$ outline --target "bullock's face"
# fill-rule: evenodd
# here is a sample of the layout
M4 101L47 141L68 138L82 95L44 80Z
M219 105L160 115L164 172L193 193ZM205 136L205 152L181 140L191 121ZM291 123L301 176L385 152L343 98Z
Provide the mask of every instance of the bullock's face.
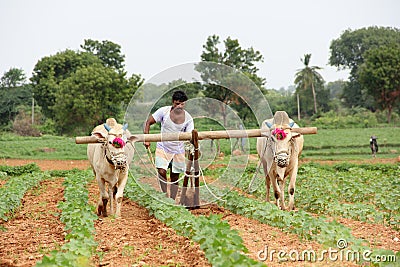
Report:
M127 157L124 152L125 142L122 138L122 134L113 134L109 133L107 137L107 148L109 151L111 158L111 159L116 167L118 167L126 165L127 161Z
M274 160L279 167L283 168L288 166L289 164L291 144L293 136L292 132L291 132L290 128L283 129L283 128L276 127L276 128L271 129L270 133L271 147L273 151L274 159Z

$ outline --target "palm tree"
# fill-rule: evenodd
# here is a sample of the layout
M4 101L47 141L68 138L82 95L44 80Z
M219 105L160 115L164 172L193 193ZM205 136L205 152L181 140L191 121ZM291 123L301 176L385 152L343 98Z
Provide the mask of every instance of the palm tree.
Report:
M304 60L302 59L300 60L304 63L305 67L303 69L299 69L296 73L295 75L295 79L294 83L295 83L297 88L305 89L305 90L311 87L313 96L314 104L314 113L317 113L317 106L316 95L314 85L320 83L324 83L323 77L316 71L322 69L323 68L316 66L309 66L311 55L312 54L305 54L304 56Z

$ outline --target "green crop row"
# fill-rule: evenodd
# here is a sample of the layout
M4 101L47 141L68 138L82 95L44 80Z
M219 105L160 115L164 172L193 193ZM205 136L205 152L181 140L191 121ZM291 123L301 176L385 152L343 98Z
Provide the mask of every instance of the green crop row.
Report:
M332 166L325 166L309 163L311 164L303 164L299 169L296 184L296 207L303 210L317 214L349 218L366 222L383 223L397 229L400 227L400 208L398 204L400 197L400 168L396 165L357 165L345 163ZM223 180L243 190L247 190L249 184L256 170L254 166L248 166L244 174L238 179L236 172L228 170L225 174L223 169L217 170L224 175L219 181ZM259 199L265 199L265 181L262 174L259 172L258 177L255 181L252 194ZM273 199L273 192L269 192L272 199ZM286 189L284 194L288 195Z
M88 191L86 188L87 183L94 177L87 172L72 172L67 175L63 184L65 188L64 193L65 202L60 202L58 206L62 211L60 219L65 225L65 231L68 233L65 238L68 242L63 245L59 251L55 250L48 256L44 256L42 260L37 263L36 266L90 266L90 260L98 244L94 241L94 231L95 233L94 221L97 217L93 206L88 205Z
M158 192L149 186L144 184L137 184L132 177L128 182L125 192L125 196L137 202L141 205L148 209L151 214L181 235L189 238L198 243L200 247L205 253L207 260L214 266L266 266L261 263L249 258L245 255L247 248L243 245L243 241L236 231L231 229L228 223L221 220L221 216L216 215L206 216L194 216L182 206L176 206L172 200L165 197L165 194Z
M39 172L40 170L39 166L38 166L34 163L30 164L28 164L20 166L11 166L1 165L0 168L0 177L6 178L9 176L19 176L28 173Z
M346 247L346 250L350 249L354 252L356 251L360 253L367 251L371 252L372 258L378 255L391 255L396 257L396 265L400 259L400 252L395 253L394 251L383 249L370 249L366 241L362 239L355 238L351 233L350 229L337 222L324 217L314 217L308 213L302 210L295 212L282 211L273 204L246 197L235 191L223 190L211 186L214 195L223 196L223 200L218 201L218 204L235 213L281 229L284 231L296 234L300 237L309 240L314 240L320 243L326 247L334 248L338 246L340 240L345 240L349 246Z
M343 238L357 246L362 246L364 241L355 239L348 228L335 221L331 221L323 217L314 217L308 213L302 210L295 212L289 212L278 209L276 205L264 201L246 197L237 192L226 189L222 190L212 186L209 186L214 194L221 196L223 200L217 202L218 204L237 214L244 216L281 229L285 231L293 233L306 240L314 240L324 245L329 246L335 245L337 240ZM203 194L203 198L208 196Z
M27 173L17 176L13 176L8 179L5 185L0 188L0 220L7 221L11 217L13 213L21 204L21 200L24 195L26 191L40 184L40 182L50 178L50 177L47 173L39 172L33 172L31 173Z
M383 169L369 170L362 167L354 166L340 171L334 170L339 168L320 168L310 165L305 165L299 169L299 178L297 181L297 188L298 196L296 201L299 207L314 213L335 215L363 221L370 221L378 223L384 223L396 228L400 228L400 208L398 204L400 197L400 168L394 168L389 171L387 166L382 166Z

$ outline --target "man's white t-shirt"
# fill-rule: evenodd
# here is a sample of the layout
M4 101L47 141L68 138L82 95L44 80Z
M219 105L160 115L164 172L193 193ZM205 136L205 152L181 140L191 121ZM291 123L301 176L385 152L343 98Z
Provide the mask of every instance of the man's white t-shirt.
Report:
M185 110L185 121L181 124L177 124L172 121L170 117L171 106L166 106L160 108L152 114L152 115L156 122L161 122L161 133L191 132L194 128L194 124L193 119L189 113ZM157 142L157 148L163 149L165 152L173 154L179 154L184 153L184 146L182 141L166 141L162 142Z

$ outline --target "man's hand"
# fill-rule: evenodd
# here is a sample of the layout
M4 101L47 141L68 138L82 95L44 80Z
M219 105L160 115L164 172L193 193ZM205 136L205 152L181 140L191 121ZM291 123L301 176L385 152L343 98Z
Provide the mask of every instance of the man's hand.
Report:
M143 132L145 134L149 134L150 129L150 125L155 124L153 123L157 123L156 122L152 115L150 115L146 122L145 121ZM146 148L147 150L150 146L150 142L143 142L143 144Z
M146 148L147 150L150 146L150 142L143 142L143 144Z

